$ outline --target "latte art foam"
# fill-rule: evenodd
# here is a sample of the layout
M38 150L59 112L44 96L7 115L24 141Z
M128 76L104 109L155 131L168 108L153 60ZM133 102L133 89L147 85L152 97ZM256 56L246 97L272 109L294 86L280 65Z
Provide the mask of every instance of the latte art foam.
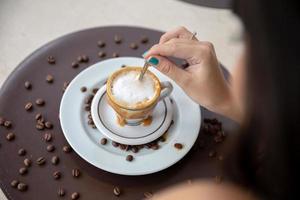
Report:
M140 71L129 71L122 74L121 74L114 79L112 85L112 93L113 95L118 101L123 102L127 104L132 105L149 100L151 100L155 95L155 85L154 81L151 77L151 76L146 73L144 76L142 81L138 80L139 72Z

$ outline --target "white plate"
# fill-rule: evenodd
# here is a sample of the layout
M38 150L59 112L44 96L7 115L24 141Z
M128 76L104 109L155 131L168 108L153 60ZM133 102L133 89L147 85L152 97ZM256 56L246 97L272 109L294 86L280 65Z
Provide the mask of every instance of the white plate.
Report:
M141 175L153 173L164 169L174 164L186 155L193 145L197 138L199 132L201 119L200 110L199 106L190 99L175 82L174 82L154 68L149 69L158 76L161 81L169 81L173 84L174 89L170 97L173 99L173 116L174 124L169 128L166 142L159 143L160 147L158 150L146 149L142 149L139 153L135 154L130 152L123 151L112 146L110 140L106 146L98 143L104 135L96 129L93 129L87 125L87 114L84 110L84 100L87 94L80 91L81 86L89 88L100 87L104 84L108 76L123 65L139 66L143 65L144 60L140 58L128 57L121 57L119 58L109 59L95 64L85 70L72 80L63 96L60 107L60 121L63 132L67 140L77 154L91 164L103 170L118 174L129 175ZM129 154L135 155L133 162L126 162L125 157ZM180 150L174 149L174 143L183 143L184 148Z
M144 124L136 125L130 125L120 126L117 122L117 117L115 111L109 105L107 101L106 95L106 85L104 85L97 93L93 99L91 110L93 120L99 131L114 141L123 144L134 145L145 144L153 141L163 135L171 124L173 109L172 103L168 97L160 101L154 109L152 115L152 123L147 126L142 125Z

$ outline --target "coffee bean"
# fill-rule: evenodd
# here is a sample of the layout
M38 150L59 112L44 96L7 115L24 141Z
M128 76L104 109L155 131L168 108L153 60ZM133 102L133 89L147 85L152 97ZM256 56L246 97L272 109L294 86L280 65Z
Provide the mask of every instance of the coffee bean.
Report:
M29 158L25 158L27 159L23 159L25 160L23 161L25 166L28 167L30 167L32 163L32 162Z
M73 194L72 192L71 198L72 200L76 200L79 199L80 195L78 192L74 192Z
M176 149L182 149L183 147L184 146L180 143L175 143L174 146Z
M48 56L47 60L49 64L55 64L56 62L55 58L52 56Z
M102 48L106 46L105 42L101 40L100 39L97 43L98 47Z
M58 192L58 196L62 197L65 196L65 190L63 188L59 188L57 194Z
M20 175L24 175L28 173L28 172L27 168L23 167L19 169L19 173Z
M85 55L82 55L82 62L86 62L85 63L89 61L89 57Z
M74 178L78 178L81 174L79 170L80 169L72 169L72 175Z
M5 120L3 117L0 117L0 126L4 126Z
M17 185L17 189L20 191L26 191L28 188L27 184L23 183L20 183Z
M9 129L10 128L12 127L12 122L7 120L4 122L4 126Z
M106 54L104 51L99 51L98 53L98 57L103 58L107 55Z
M32 88L32 84L28 81L25 81L24 85L27 90L30 90Z
M60 179L61 177L61 172L57 171L56 170L53 174L53 178L56 180Z
M51 122L47 121L46 123L45 121L45 127L48 129L52 129L53 128L53 124Z
M100 142L102 145L106 145L107 143L107 139L106 138L102 138Z
M55 78L51 75L47 75L46 77L46 81L49 83L53 83L54 79Z
M181 65L183 69L184 68L186 68L190 65L189 64L187 61L183 61Z
M75 62L75 61L71 63L71 67L74 68L78 68L79 66L78 62Z
M126 160L130 162L134 159L132 155L127 155L126 158Z
M98 92L99 88L93 88L92 92L95 94Z
M65 81L63 84L63 90L64 92L67 88L69 84L69 82Z
M22 148L18 150L18 154L19 156L23 156L26 155L26 150Z
M139 149L135 146L133 146L132 145L131 150L133 153L138 153Z
M40 120L42 118L42 114L41 113L37 113L35 116L35 120Z
M51 133L45 133L44 135L44 139L46 142L50 142L52 140L52 136Z
M130 48L136 50L134 49L138 49L138 45L135 43L131 43L130 46Z
M11 180L11 184L10 182L11 187L16 188L17 188L17 187L19 183L19 181L17 180L13 180L12 182Z
M112 54L112 57L117 58L115 57L119 57L119 54L115 52Z
M115 35L114 38L114 40L116 44L120 44L122 42L122 38L118 35Z
M58 156L53 156L51 160L51 161L53 165L57 165L59 162L60 161Z
M217 176L216 175L214 179L216 183L220 184L222 182L223 178L222 176L218 175Z
M72 149L70 146L66 145L64 147L63 145L63 150L65 153L69 153L73 150Z
M143 35L140 41L143 45L144 44L148 43L149 40L148 37L144 36Z
M44 130L45 126L44 123L43 123L39 121L38 121L36 125L36 129L40 130Z
M90 126L94 129L98 128L94 125Z
M125 68L126 66L127 65L122 65L121 68Z
M90 111L91 110L91 106L90 105L86 105L85 107L85 111Z
M209 153L209 157L215 157L217 153L215 150L211 150Z
M49 145L48 145L46 149L47 149L48 152L53 152L55 150L55 146L51 144Z
M156 150L160 149L159 148L159 145L157 144L155 144L151 146L151 149Z
M92 101L94 97L93 95L90 95L86 97L85 100L85 104L90 104Z
M11 132L6 135L6 139L9 141L13 141L15 138L15 134Z
M120 188L116 186L115 188L114 186L113 192L115 196L120 196L121 192Z
M43 99L39 98L37 99L36 99L35 103L37 104L35 105L42 106L46 103L45 102Z
M39 157L36 161L37 164L40 165L40 166L45 164L46 163L46 159L43 157Z
M92 119L92 115L90 114L88 114L88 119Z
M29 103L26 103L25 108L26 111L29 111L33 109L33 104L31 102L27 102Z
M118 147L119 145L120 144L114 141L112 141L112 145L115 147Z
M89 119L88 122L89 125L94 125L94 123L92 119Z
M145 192L144 195L145 198L148 199L153 197L153 194L150 192Z
M120 148L121 150L125 150L126 149L126 145L122 144L120 144Z
M81 92L86 92L87 90L87 88L85 87L81 87L80 91L81 89Z

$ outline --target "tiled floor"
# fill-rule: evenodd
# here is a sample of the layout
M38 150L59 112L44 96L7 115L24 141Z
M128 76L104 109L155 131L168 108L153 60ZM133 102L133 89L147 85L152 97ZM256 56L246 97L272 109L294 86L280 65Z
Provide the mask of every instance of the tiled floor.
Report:
M12 70L27 56L36 49L51 40L68 33L82 29L98 26L111 25L127 25L148 27L165 31L181 25L185 26L192 31L197 31L199 40L207 40L214 43L219 60L231 71L243 45L236 39L241 29L240 23L233 14L229 10L215 9L196 6L175 0L130 0L126 1L122 0L87 0L83 1L65 0L54 0L50 1L30 0L15 1L7 0L1 0L0 5L0 42L1 46L0 51L0 87ZM0 200L5 199L0 190Z

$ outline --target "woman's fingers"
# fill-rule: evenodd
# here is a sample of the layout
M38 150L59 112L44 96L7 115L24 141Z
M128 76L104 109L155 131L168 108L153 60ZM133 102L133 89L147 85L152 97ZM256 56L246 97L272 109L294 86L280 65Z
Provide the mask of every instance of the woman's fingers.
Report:
M169 31L162 35L160 39L159 44L161 44L165 43L171 39L176 38L191 39L193 34L184 27L178 27L174 29L170 31Z

